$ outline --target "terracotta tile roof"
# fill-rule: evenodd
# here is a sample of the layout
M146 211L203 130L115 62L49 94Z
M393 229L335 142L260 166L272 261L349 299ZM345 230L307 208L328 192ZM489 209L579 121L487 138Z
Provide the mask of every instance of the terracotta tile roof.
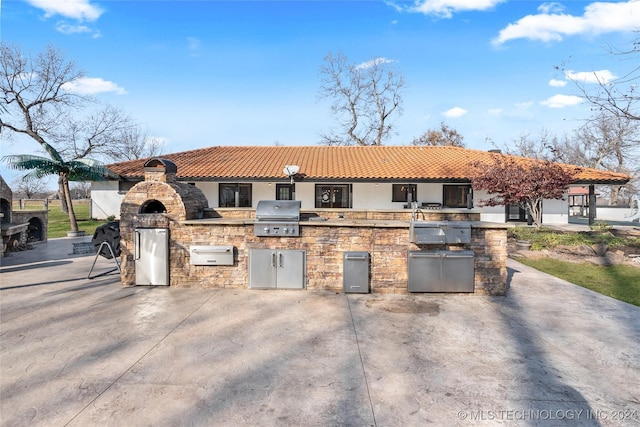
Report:
M160 156L174 162L178 167L177 178L183 180L278 180L286 178L283 172L285 165L300 165L299 173L306 180L366 180L457 181L469 179L471 164L477 161L488 160L499 154L483 151L451 147L382 146L376 147L340 146L216 146ZM593 169L565 166L577 171L576 182L581 184L598 183L623 183L631 179L627 175ZM143 165L147 158L108 165L111 170L125 179L140 179L143 175ZM532 160L517 157L518 161L528 162Z

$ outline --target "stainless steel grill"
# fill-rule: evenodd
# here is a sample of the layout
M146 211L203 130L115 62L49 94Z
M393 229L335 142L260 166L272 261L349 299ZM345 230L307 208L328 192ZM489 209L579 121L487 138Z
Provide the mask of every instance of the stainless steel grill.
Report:
M256 220L254 224L254 234L261 237L272 236L300 237L300 226L299 228L301 201L291 200L263 200L258 202L256 209Z

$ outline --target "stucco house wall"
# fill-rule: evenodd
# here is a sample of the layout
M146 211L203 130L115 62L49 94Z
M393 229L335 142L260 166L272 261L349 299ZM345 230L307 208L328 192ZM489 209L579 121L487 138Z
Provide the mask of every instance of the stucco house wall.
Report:
M352 183L353 199L353 209L402 209L407 203L392 201L392 189L393 183L359 183ZM121 204L125 193L118 193L118 183L114 181L100 181L92 183L92 217L99 219L104 219L112 215L119 218ZM545 200L543 207L543 224L566 224L568 220L568 203L565 196L565 200ZM478 200L488 197L485 192L474 192L474 211L481 212L481 221L501 223L505 222L505 206L478 207ZM417 183L418 203L442 203L443 183ZM321 182L297 182L295 185L296 199L302 201L302 209L315 209L315 186ZM281 182L252 182L252 209L261 200L273 200L276 196L276 184ZM192 183L205 194L210 207L219 207L218 194L219 184L226 181L213 182L200 181Z
M91 217L103 220L110 216L113 216L119 220L120 214L120 207L125 195L125 192L119 193L119 185L117 181L94 181L91 185Z

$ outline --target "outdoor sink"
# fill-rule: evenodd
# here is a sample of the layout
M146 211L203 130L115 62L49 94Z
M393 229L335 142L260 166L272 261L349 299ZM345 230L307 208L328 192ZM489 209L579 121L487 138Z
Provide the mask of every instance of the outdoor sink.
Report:
M433 221L411 221L409 230L410 236L410 242L417 244L462 244L471 242L471 225L467 222Z

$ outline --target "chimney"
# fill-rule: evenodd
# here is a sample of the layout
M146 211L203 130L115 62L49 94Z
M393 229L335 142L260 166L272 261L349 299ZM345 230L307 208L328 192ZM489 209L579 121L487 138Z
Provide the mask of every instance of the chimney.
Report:
M176 181L177 166L173 162L167 159L159 158L153 158L144 163L144 177L145 181L149 181L171 183Z

